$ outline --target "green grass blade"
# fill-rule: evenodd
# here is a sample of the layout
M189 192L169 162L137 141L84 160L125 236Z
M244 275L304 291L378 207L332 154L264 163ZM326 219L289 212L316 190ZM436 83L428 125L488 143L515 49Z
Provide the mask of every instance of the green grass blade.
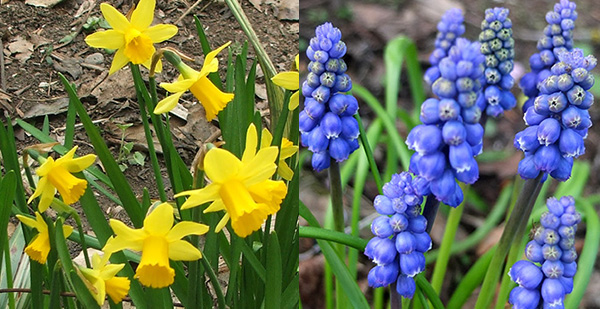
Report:
M1 262L3 253L4 245L8 239L7 231L6 227L7 227L13 203L14 196L16 189L16 179L14 171L10 171L1 179L0 184L0 264Z
M318 239L317 241L323 253L345 294L348 298L349 303L355 308L368 308L369 306L365 298L355 280L350 273L343 260L338 255L337 251L333 248L329 242ZM314 227L320 227L319 223L306 206L302 203L300 203L299 214L306 219L308 223Z

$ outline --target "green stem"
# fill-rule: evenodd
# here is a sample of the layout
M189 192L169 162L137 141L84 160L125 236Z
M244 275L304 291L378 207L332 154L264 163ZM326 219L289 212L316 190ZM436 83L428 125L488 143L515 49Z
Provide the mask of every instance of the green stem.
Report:
M11 254L9 248L9 243L8 238L9 237L5 238L4 247L5 269L6 273L5 274L7 282L6 281L7 287L9 289L13 288L13 279L11 261ZM15 307L15 301L14 294L12 293L8 293L9 307L10 309L14 309Z
M437 200L433 194L429 194L427 197L424 207L422 215L426 218L427 222L427 226L426 231L429 234L431 230L435 220L438 210L440 202Z
M516 284L511 280L508 274L509 270L514 264L522 255L524 251L524 248L527 242L528 238L524 237L522 240L516 239L510 249L503 272L501 276L502 278L499 292L497 294L496 309L502 309L506 307L506 303L510 292Z
M458 242L453 243L450 252L451 255L457 254L465 251L480 243L481 240L487 236L497 225L503 216L510 201L511 193L511 186L507 186L502 191L496 203L487 217L484 223L466 238ZM427 265L437 260L439 253L439 249L434 250L430 251L426 254Z
M343 233L345 226L344 221L343 196L341 181L340 168L338 163L332 157L329 170L330 188L334 226L334 230ZM341 309L345 299L344 294L338 280L336 280L336 291L337 307ZM343 261L345 258L345 247L339 243L337 247L338 254Z
M478 309L485 309L490 308L492 302L495 295L496 288L504 262L509 250L510 246L515 239L519 239L518 230L521 225L527 225L527 221L530 216L533 206L541 188L541 180L543 172L535 179L528 179L525 183L507 223L504 228L504 230L485 277L475 308Z
M200 260L203 266L211 281L211 283L217 295L217 299L218 307L219 309L225 308L225 298L221 288L217 277L209 262L206 260L206 256L200 259Z
M85 234L83 230L83 226L81 222L81 220L78 214L75 211L71 214L76 222L80 238L80 244L82 247L82 251L84 255L84 258L86 265L87 268L92 268L90 261L86 243L85 238Z
M157 185L157 189L162 202L166 202L167 198L165 193L163 181L153 140L148 119L148 112L152 113L152 110L146 106L146 101L141 93L144 85L136 85L139 91L136 92L137 96L138 104L140 111L150 158ZM156 92L156 82L154 77L150 77L150 88ZM134 74L134 83L142 83L142 82L138 74ZM139 73L139 68L135 65L131 64L131 69L137 73Z
M443 239L440 248L440 253L435 266L431 281L431 284L435 291L440 292L450 256L450 251L463 211L465 202L464 202L456 208L451 210L447 221ZM465 189L468 190L469 186Z

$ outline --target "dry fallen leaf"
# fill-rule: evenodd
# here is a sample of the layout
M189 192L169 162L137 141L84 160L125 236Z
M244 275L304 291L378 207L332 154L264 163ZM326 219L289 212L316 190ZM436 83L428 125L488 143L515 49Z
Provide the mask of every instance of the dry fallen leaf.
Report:
M8 44L8 49L14 57L22 63L26 62L30 58L32 54L34 45L30 42L20 36L17 36L14 41Z

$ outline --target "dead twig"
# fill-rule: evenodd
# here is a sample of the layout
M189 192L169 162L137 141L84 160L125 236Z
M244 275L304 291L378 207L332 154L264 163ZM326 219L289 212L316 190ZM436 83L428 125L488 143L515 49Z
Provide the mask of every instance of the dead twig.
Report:
M178 18L174 24L179 24L185 16L186 16L202 2L202 0L198 0L191 6ZM207 6L204 7L200 10L203 11L208 5L207 3ZM211 1L209 1L209 5Z
M4 51L3 42L1 38L0 39L0 85L2 90L6 91L6 82L5 69L4 56L3 49Z

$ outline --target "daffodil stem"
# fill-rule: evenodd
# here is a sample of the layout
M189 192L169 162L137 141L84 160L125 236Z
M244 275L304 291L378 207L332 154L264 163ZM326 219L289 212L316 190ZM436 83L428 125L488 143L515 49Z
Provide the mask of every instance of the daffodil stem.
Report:
M157 155L155 150L154 143L150 129L147 111L152 112L151 109L147 109L146 101L141 93L142 89L144 89L143 85L138 85L136 92L142 120L150 158L156 180L157 188L161 201L163 202L167 201L166 195L158 161ZM134 82L139 83L140 81L139 74L139 67L135 65L131 65L132 72L134 76ZM154 92L156 92L156 83L154 77L150 77L150 89L154 88Z
M533 207L541 189L541 179L543 172L536 179L529 179L525 181L523 188L517 200L510 217L505 225L503 233L486 274L475 308L478 309L490 308L492 302L495 295L496 288L504 262L513 241L522 237L525 230L521 225L527 225L527 221L531 214Z
M85 239L85 235L81 221L81 220L78 214L74 211L72 214L73 217L76 222L78 231L80 235L80 243L82 247L82 251L84 256L85 263L87 268L92 268L90 261L86 243Z
M223 309L221 308L225 308L225 298L221 288L217 277L214 271L210 265L209 261L206 260L206 255L205 257L203 253L202 255L204 256L200 260L205 270L209 277L215 291L217 298L218 308Z

